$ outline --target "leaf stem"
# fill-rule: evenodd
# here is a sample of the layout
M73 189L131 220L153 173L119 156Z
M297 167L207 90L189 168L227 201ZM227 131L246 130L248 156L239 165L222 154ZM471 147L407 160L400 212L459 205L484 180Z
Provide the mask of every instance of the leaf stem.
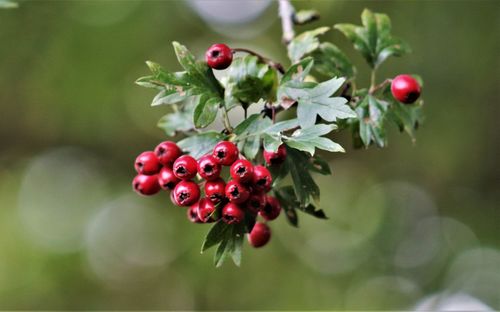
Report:
M273 68L274 68L282 74L284 74L285 70L282 64L275 62L252 50L244 48L233 48L232 51L235 52L243 52L256 56L259 60L260 61L268 65Z
M228 134L232 133L233 129L230 123L230 121L228 117L228 113L226 108L225 105L222 105L223 110L222 108L223 121L225 129Z
M372 94L373 94L382 89L392 82L392 80L390 79L386 79L381 83L377 85L370 87L369 93Z
M370 90L371 90L375 87L376 81L376 70L374 69L372 69L371 73L371 77Z
M295 10L289 0L279 0L279 15L281 19L282 29L282 33L283 31L282 37L283 43L287 45L290 41L294 38L295 34L293 27L294 22L293 24Z

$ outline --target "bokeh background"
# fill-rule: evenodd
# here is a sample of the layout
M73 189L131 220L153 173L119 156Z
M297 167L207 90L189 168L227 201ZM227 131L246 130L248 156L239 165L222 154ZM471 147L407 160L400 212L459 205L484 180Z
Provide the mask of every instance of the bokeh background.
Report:
M331 219L324 221L301 215L300 229L291 228L283 217L271 225L275 235L268 247L256 251L246 246L241 269L228 262L220 269L212 267L212 251L200 256L199 249L208 226L195 226L186 221L184 210L171 206L167 193L153 198L140 198L130 190L135 155L152 147L165 138L155 123L169 108L148 106L154 94L133 84L134 79L147 73L144 60L154 60L170 70L179 70L170 41L179 40L199 56L215 41L252 49L286 63L276 1L21 1L18 9L0 10L0 309L238 309L338 309L473 310L500 309L500 139L498 129L500 110L500 38L500 2L490 1L295 1L296 8L317 8L323 19L296 31L342 22L359 23L363 7L391 15L395 35L407 39L415 53L383 64L378 77L390 77L399 73L420 73L425 80L426 123L419 131L416 145L392 128L388 149L352 150L348 134L334 136L349 151L343 155L328 155L334 176L318 177L323 195L321 205ZM332 31L323 37L344 49L358 66L360 84L368 83L368 67L340 33Z

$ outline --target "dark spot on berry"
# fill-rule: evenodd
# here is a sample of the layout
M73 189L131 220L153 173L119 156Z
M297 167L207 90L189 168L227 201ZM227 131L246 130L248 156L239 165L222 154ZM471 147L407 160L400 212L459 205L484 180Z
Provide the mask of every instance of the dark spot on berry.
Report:
M235 198L239 196L239 191L237 187L234 187L236 188L232 188L234 189L230 191L230 193L234 198L235 196Z
M182 174L180 175L185 174L187 173L186 167L185 169L183 166L182 166L181 166L177 168L176 171L177 174Z
M241 166L237 168L236 173L240 174L238 175L242 175L246 172L246 168L243 166Z
M179 199L181 202L189 198L189 194L185 192L183 192L179 194Z
M176 184L173 182L169 182L165 184L164 183L164 187L171 190L175 188Z
M164 154L165 152L165 148L161 147L159 149L159 154L160 156Z
M144 165L142 162L138 162L137 165L140 169L142 169Z
M262 186L266 185L267 179L263 178L261 179L259 179L256 183L257 185Z
M211 165L205 165L204 170L206 173L211 173L213 170L213 166Z
M417 100L419 96L419 93L417 92L411 92L409 93L408 93L406 97L406 101L411 103Z
M218 50L213 50L211 53L212 57L218 57L220 53Z
M216 153L217 158L221 159L225 157L226 155L226 153L224 151L220 150Z
M272 205L266 204L263 210L264 210L265 213L271 213L272 211L272 207L270 206Z
M134 184L134 189L139 190L140 182L139 184L138 182Z

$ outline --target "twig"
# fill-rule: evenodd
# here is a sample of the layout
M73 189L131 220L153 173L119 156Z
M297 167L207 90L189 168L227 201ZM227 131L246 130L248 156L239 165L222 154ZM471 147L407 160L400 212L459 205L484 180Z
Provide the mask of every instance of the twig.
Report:
M280 72L281 74L285 74L285 70L282 64L275 62L252 50L244 48L233 48L232 51L235 52L244 52L255 56L262 62L274 68Z
M282 37L283 43L287 44L294 38L295 34L293 27L294 8L293 7L289 0L279 0L279 15L281 19L282 25L282 30L283 32Z
M381 89L382 89L392 82L392 80L390 79L386 79L381 83L377 85L371 86L369 90L370 95L375 93Z

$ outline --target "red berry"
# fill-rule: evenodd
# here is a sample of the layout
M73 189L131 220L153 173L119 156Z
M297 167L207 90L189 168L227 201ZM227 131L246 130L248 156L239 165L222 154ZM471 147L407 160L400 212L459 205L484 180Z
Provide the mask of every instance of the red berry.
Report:
M133 179L133 183L132 184L134 189L138 194L145 195L151 195L155 194L160 191L160 186L158 182L158 176L156 175L147 175L139 174Z
M254 167L254 173L252 181L252 185L256 190L260 191L267 192L271 190L272 182L272 178L271 174L267 168L259 165Z
M214 44L206 50L205 58L208 66L214 69L225 69L231 65L233 57L233 53L231 49L227 45L223 44Z
M211 181L207 181L204 188L205 192L205 196L211 201L216 204L220 202L225 196L225 189L226 185L223 179L219 178L218 179Z
M276 152L268 151L264 150L263 155L267 164L270 165L277 165L281 164L285 161L287 154L286 148L284 144L281 144Z
M217 179L220 175L221 170L221 166L217 161L212 155L205 155L198 160L198 166L197 168L199 173L201 177L207 180L212 180Z
M248 237L249 244L256 248L261 247L267 244L269 241L271 237L271 231L269 227L264 223L257 222L252 229Z
M237 204L241 204L245 202L249 197L250 193L247 187L233 180L232 180L227 183L225 190L225 194L228 199L232 202Z
M199 201L198 206L198 217L201 221L205 223L212 222L216 221L215 212L216 212L216 208L214 204L209 200L205 198L203 198Z
M176 186L173 191L175 202L177 204L180 206L188 206L192 205L199 200L200 196L200 190L198 186L195 182L189 181L180 181Z
M263 193L258 192L256 193L252 193L246 203L246 207L248 210L254 214L257 214L260 210L264 208L266 203L266 195Z
M156 147L154 151L159 160L162 165L171 167L174 161L182 155L182 151L181 150L174 142L170 141L165 141L156 146Z
M199 205L200 204L196 203L192 205L191 205L187 211L187 214L188 220L192 222L193 223L202 223L198 216L199 206Z
M391 87L391 91L394 98L403 103L408 104L414 103L418 99L420 95L421 91L420 85L416 79L409 75L398 75L392 80Z
M259 211L259 214L266 220L270 221L276 219L280 214L281 210L281 206L278 200L274 197L270 196L266 196L266 203L263 209Z
M163 189L168 190L173 190L177 184L180 180L175 176L172 170L168 167L163 167L160 172L158 176L158 182Z
M223 208L222 213L222 220L226 223L228 224L239 223L243 220L245 215L242 209L237 205L233 203L229 203Z
M231 177L236 181L242 183L248 182L252 180L254 171L254 168L251 162L247 160L242 159L238 160L237 160L231 165L230 172Z
M187 155L183 155L176 160L173 165L173 171L176 177L183 180L189 180L195 177L197 173L197 163L195 159L191 156Z
M135 163L135 169L139 174L152 175L156 174L160 171L161 167L161 165L158 158L157 157L154 152L150 151L147 151L142 153L136 158Z
M236 145L231 142L227 141L222 141L217 144L214 148L213 152L213 156L221 165L228 166L232 165L238 158L239 152L239 151Z

